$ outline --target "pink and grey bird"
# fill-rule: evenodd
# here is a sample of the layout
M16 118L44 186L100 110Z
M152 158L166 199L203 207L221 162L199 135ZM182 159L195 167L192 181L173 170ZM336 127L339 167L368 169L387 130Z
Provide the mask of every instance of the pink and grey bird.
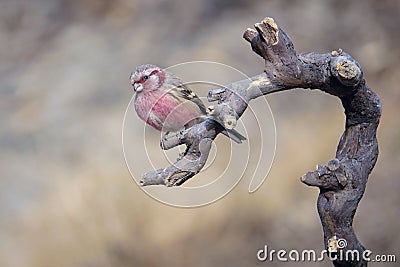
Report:
M130 76L130 80L136 94L134 101L135 110L141 119L154 128L160 131L172 132L181 130L181 129L190 127L202 121L206 118L206 108L204 104L197 95L186 86L183 81L171 73L154 65L146 64L137 67ZM238 143L247 139L234 130L226 130L222 132Z

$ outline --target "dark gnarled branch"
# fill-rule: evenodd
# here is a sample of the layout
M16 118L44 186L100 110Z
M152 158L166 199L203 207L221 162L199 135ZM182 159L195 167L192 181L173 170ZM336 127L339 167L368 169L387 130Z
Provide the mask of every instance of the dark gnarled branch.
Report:
M381 105L379 97L367 86L360 65L349 55L340 50L327 54L308 53L297 55L289 38L282 30L278 28L272 19L268 18L255 25L256 30L249 29L244 33L244 38L251 43L253 50L265 59L265 71L272 84L280 85L283 90L294 88L317 88L330 94L339 97L345 110L346 118L345 130L338 146L335 159L329 161L326 166L317 166L317 169L302 176L301 181L310 186L315 186L320 188L317 206L323 229L326 248L333 253L355 250L359 251L360 259L338 259L333 262L335 266L366 266L367 262L360 257L365 249L356 237L352 226L353 218L360 200L364 192L368 177L376 162L378 154L378 145L376 137L376 133L381 113ZM343 247L336 244L339 239L347 240L347 246Z
M221 125L234 126L238 118L243 114L250 100L271 93L295 88L318 89L340 98L345 111L346 121L345 129L337 149L335 158L328 162L326 166L317 166L317 169L302 176L301 181L310 186L315 186L320 188L317 206L324 232L325 246L331 253L345 252L349 250L357 250L361 259L338 259L333 262L335 266L366 266L367 263L361 256L365 249L356 237L352 226L353 218L360 200L363 195L369 175L375 164L378 154L378 147L376 133L381 113L381 105L379 97L367 86L359 63L346 53L340 50L325 54L309 53L297 54L289 37L283 30L279 28L271 17L255 24L255 29L247 29L243 37L251 44L252 50L265 59L265 69L263 73L248 80L244 80L209 92L209 101L219 101L210 111L211 118L187 130L165 136L161 142L163 148L167 149L185 143L187 147L186 153L172 166L145 174L142 178L142 185L161 184L169 186L179 185L199 172L206 162L212 141L223 129ZM347 246L343 247L337 242L341 239L347 240Z

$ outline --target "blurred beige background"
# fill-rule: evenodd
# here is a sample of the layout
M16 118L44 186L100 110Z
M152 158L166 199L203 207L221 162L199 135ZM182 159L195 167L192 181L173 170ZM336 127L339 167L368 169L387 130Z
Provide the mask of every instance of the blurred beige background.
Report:
M298 263L258 263L255 253L266 244L272 249L323 249L323 236L315 204L319 190L302 185L298 178L317 164L324 164L333 157L344 126L344 115L339 100L318 91L300 90L267 96L277 124L277 151L275 161L267 180L255 194L247 194L248 178L223 199L211 205L195 209L182 209L166 206L151 199L136 186L125 167L121 145L121 128L122 118L132 93L128 77L133 67L145 63L153 63L165 67L185 61L200 60L218 61L235 67L249 75L255 75L262 71L263 62L241 37L244 30L267 16L272 16L291 37L298 52L312 51L325 52L340 48L353 55L362 65L368 84L380 95L383 105L383 114L378 132L380 155L356 215L354 225L360 241L375 254L399 253L400 185L400 129L398 116L400 111L400 2L395 0L265 1L224 0L190 1L149 1L1 0L0 5L0 152L0 266L256 266L261 265L302 266ZM158 143L158 135L154 133L151 140ZM332 266L328 261L314 266ZM137 120L138 133L144 125Z

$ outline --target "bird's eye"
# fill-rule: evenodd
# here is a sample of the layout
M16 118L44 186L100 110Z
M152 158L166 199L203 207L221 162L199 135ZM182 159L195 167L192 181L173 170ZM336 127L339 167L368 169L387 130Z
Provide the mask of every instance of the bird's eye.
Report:
M150 77L146 75L142 77L144 78L142 79L146 80Z

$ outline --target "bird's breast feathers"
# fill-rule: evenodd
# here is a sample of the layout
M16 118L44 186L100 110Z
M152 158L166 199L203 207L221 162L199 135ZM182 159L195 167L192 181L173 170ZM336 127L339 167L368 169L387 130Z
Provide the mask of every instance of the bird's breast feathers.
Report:
M199 108L190 101L184 101L180 102L176 97L164 91L158 90L142 92L136 94L134 105L135 105L135 109L139 117L148 124L158 130L171 131L177 131L183 128L188 122L195 120L201 115Z

